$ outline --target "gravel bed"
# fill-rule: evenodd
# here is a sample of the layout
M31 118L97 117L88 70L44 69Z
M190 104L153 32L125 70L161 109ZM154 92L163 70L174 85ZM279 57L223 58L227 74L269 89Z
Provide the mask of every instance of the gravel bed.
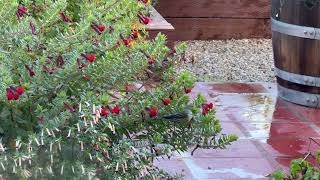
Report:
M242 40L224 40L202 41L187 41L188 47L185 56L186 61L175 68L177 72L188 71L197 78L198 81L230 81L253 82L271 82L275 81L272 44L270 39L246 39Z

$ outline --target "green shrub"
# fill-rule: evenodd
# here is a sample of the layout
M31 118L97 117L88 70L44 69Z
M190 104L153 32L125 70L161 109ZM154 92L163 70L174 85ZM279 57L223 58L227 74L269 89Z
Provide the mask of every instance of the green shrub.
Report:
M154 178L168 175L153 166L153 158L163 155L170 155L172 151L187 151L189 147L196 145L203 148L224 148L237 138L233 135L220 135L221 129L220 123L215 117L215 108L200 94L192 102L188 96L193 86L193 79L185 72L175 80L172 67L184 49L184 43L171 50L165 46L165 37L160 34L153 40L146 40L147 35L143 24L149 23L148 12L148 4L135 0L93 0L89 1L73 0L27 0L19 2L12 0L0 0L0 11L0 134L2 141L0 145L0 174L4 177L18 178L55 179L63 178L76 179L95 177L102 179L115 179Z

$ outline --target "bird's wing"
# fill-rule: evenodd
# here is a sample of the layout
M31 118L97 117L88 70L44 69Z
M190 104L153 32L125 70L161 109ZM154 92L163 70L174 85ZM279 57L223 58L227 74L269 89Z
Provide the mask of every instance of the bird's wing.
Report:
M187 117L186 116L186 114L184 113L178 113L170 115L166 116L163 116L164 119L179 119Z

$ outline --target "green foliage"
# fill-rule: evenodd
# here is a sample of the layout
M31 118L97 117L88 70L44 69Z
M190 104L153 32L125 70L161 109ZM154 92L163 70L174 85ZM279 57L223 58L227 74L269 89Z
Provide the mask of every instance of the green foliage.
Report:
M296 160L292 160L290 164L290 174L288 174L288 175L281 171L276 171L271 175L270 179L281 180L316 180L320 179L320 173L318 165L314 166L313 166L308 162L304 159L294 159ZM320 152L319 150L316 154L316 157L319 164L319 156Z
M235 135L221 135L221 124L215 117L215 108L203 113L203 106L208 103L204 97L199 95L192 101L188 95L193 86L193 78L184 72L175 80L173 66L183 52L185 44L178 45L174 51L165 46L165 36L160 34L153 40L146 40L147 35L140 17L148 14L146 4L136 0L107 1L99 0L88 1L72 0L24 0L19 3L15 0L0 0L0 34L0 159L0 175L5 178L62 179L79 179L96 177L102 179L135 179L139 178L150 179L170 176L153 166L153 159L162 156L170 156L173 151L185 151L194 146L206 148L224 148L237 139ZM192 118L187 121L175 121L164 118L170 115L185 112L186 108L191 110ZM25 90L14 100L8 95L17 95L17 86ZM138 32L139 37L133 37L133 32ZM169 104L163 104L162 99L168 100Z

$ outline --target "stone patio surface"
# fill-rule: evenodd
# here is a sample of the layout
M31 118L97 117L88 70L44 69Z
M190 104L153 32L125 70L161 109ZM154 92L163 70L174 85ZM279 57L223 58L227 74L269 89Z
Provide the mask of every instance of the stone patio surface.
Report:
M224 133L232 133L239 136L239 140L231 145L226 150L196 150L193 157L190 152L180 155L176 155L170 159L160 159L155 162L157 166L172 173L177 173L185 175L184 179L225 179L229 180L250 179L268 179L268 175L275 170L280 169L288 171L288 167L291 160L295 158L303 158L310 148L313 155L316 150L320 148L315 142L320 143L320 110L296 105L277 98L276 84L270 83L197 83L193 91L191 96L195 96L199 93L203 94L207 97L208 101L215 102L217 110L217 117L221 122ZM315 158L310 156L306 159L313 163L315 162ZM315 141L310 143L310 137Z

